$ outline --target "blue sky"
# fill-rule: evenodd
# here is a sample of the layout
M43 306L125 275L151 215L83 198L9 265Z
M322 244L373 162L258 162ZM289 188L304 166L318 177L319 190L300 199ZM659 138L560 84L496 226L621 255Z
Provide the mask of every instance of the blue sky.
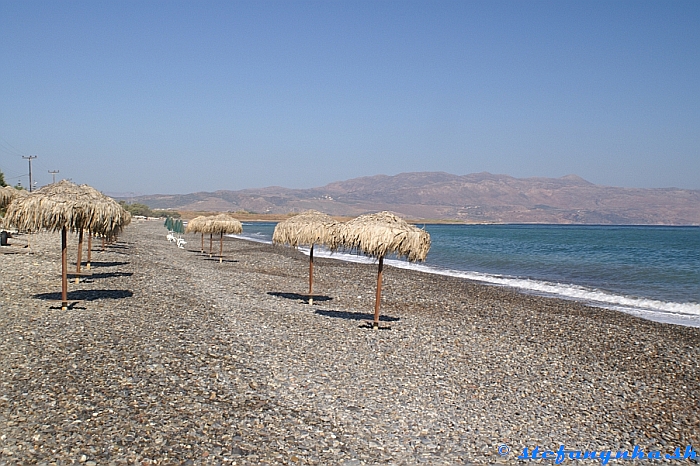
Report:
M278 185L293 188L313 187L354 177L415 171L440 171L463 174L485 171L518 177L578 175L597 184L632 187L674 187L700 189L700 1L488 1L468 2L338 1L316 2L287 1L223 2L130 1L45 2L0 0L0 167L9 182L27 184L27 161L20 156L37 155L32 167L38 186L52 181L48 170L60 170L59 176L109 192L180 193Z

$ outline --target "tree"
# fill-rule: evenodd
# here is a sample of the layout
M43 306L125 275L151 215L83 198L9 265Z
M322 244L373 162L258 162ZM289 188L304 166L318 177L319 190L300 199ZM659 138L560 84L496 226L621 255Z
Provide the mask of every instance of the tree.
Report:
M7 186L7 185L4 179L4 174L1 170L0 172L0 187L4 187Z
M124 201L119 201L119 202L125 210L129 211L132 215L137 216L144 216L148 217L152 215L152 211L148 206L144 204L136 203L129 204Z

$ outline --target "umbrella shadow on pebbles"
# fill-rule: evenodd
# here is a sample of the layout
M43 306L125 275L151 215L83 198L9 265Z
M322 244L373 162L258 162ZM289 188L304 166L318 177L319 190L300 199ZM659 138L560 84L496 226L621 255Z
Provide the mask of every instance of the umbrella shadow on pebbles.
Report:
M85 283L92 283L96 279L101 279L121 277L128 277L133 275L133 272L102 272L98 273L76 274L69 273L68 277L82 276Z
M107 249L127 249L130 247L130 243L128 243L119 241L114 243L108 244L104 247Z
M108 267L114 267L118 266L127 265L131 262L119 261L92 261L91 263L91 267L93 268Z
M392 327L387 325L383 326L378 323L380 322L373 321L373 315L369 313L343 311L323 310L315 310L315 314L327 317L358 321L364 321L358 328L378 330L392 330ZM395 322L400 320L399 318L386 316L380 316L379 321L383 322Z
M356 321L366 320L370 321L374 318L374 314L359 312L342 311L326 310L316 310L315 313L324 316L328 317L344 319L349 320L358 320ZM400 320L400 318L383 315L379 317L379 321L384 322L395 322Z
M309 299L309 295L307 294L290 293L282 292L268 292L267 294L271 296L279 297L292 300L299 300L308 303ZM327 301L331 301L333 298L329 296L321 295L313 295L312 297L314 301L322 302Z
M68 292L67 301L94 301L102 299L121 299L128 298L133 296L133 292L129 290L116 290L95 289L91 290L77 290ZM34 295L33 298L37 299L53 301L61 301L61 292L53 292L51 293L43 293Z

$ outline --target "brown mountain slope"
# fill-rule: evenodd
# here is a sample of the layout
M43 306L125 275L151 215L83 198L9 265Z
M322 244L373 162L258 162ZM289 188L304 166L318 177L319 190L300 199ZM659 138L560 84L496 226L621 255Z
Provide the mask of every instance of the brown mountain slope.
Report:
M418 172L392 176L380 175L335 182L319 188L303 189L290 189L278 187L232 191L201 192L183 195L162 195L142 196L126 199L144 203L154 208L168 208L202 211L246 211L264 213L285 213L313 208L335 215L353 216L372 211L391 210L412 218L455 220L467 222L582 223L611 224L700 224L700 190L620 188L595 185L574 175L557 178L514 178L509 176L480 173L461 176L438 172Z

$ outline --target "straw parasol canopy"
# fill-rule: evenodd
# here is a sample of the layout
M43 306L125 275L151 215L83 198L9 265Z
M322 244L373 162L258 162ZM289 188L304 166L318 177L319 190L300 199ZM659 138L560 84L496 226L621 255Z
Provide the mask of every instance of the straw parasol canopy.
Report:
M273 244L288 244L293 247L304 245L312 246L316 244L323 245L333 250L337 249L340 241L340 223L335 220L327 214L313 210L309 210L294 216L277 224L272 237Z
M6 217L6 221L16 226L21 231L36 231L40 230L59 231L65 228L71 231L85 229L109 236L119 233L124 226L130 221L130 217L118 203L93 188L86 185L79 186L66 180L61 181L41 188L14 202L9 206Z
M241 234L243 229L240 221L226 213L222 213L214 216L207 217L204 229L204 233L221 234Z
M203 255L204 251L204 225L205 227L207 216L198 216L188 222L184 233L201 233L201 247L200 251Z
M217 215L211 216L207 218L202 230L203 233L208 233L211 235L216 234L220 234L220 263L223 259L223 234L238 234L242 233L243 229L241 222L228 214L223 213ZM210 251L210 257L211 255L211 249Z
M392 253L400 257L404 257L411 262L424 261L430 248L430 236L426 231L409 224L404 220L390 212L384 211L378 213L362 215L344 224L342 230L342 243L344 247L357 250L362 253L371 257L380 258Z
M313 260L314 248L316 244L325 246L333 251L337 249L341 241L340 228L340 223L335 220L327 214L313 210L309 210L278 223L275 227L272 240L275 245L286 244L296 248L300 245L310 245L309 264L309 304L313 304Z
M26 190L21 189L17 189L10 186L0 187L0 209L6 207L15 199L19 198L24 197L29 194Z
M8 205L14 197L12 194L13 194L11 190L16 190L10 186L0 187L0 208L2 208Z
M409 262L424 261L427 256L431 244L429 235L426 231L409 224L404 220L389 212L384 211L360 216L344 224L341 229L341 242L343 247L356 250L366 255L379 259L379 263L373 327L378 329L383 265L383 258L388 254L395 254L400 257L405 257Z
M186 228L185 233L202 233L207 217L203 216L198 216L188 222Z
M4 187L0 187L0 210L4 209L16 199L21 198L29 194L26 190L18 189L8 186ZM3 217L0 217L0 229L5 228L5 222Z
M130 216L117 202L86 185L79 186L65 180L46 186L11 203L8 209L5 222L15 226L18 230L31 232L41 230L62 231L62 308L67 309L67 263L66 236L67 230L79 231L82 240L82 233L84 229L113 238L130 221ZM80 251L78 261L78 272L80 261Z

